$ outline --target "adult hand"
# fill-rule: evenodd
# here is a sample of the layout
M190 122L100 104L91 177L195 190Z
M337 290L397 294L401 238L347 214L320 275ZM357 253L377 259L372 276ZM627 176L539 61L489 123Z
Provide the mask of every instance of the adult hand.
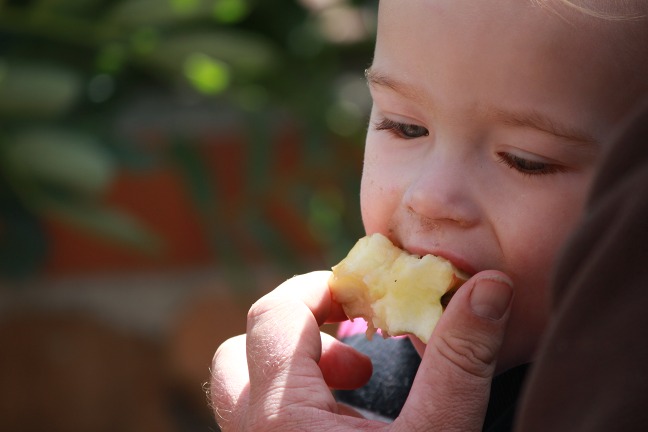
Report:
M488 400L490 385L509 314L512 292L509 279L500 272L486 271L474 276L457 291L440 320L428 344L408 399L398 418L390 424L364 419L351 409L335 402L329 388L356 388L365 383L371 375L371 364L368 358L349 347L320 332L319 325L346 319L341 307L331 299L327 282L330 272L316 272L294 277L255 303L249 311L247 336L239 336L225 342L217 351L213 360L210 387L212 407L222 431L284 431L320 430L333 431L386 430L414 432L419 431L481 431Z

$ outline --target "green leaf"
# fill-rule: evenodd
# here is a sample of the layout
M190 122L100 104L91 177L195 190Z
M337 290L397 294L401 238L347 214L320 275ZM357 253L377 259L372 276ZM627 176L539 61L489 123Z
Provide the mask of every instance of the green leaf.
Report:
M247 0L217 0L213 10L213 14L218 21L224 23L235 23L240 21L247 16L250 11L250 6Z
M47 256L48 248L46 233L39 218L19 201L16 196L9 191L0 179L0 189L5 189L0 192L0 275L9 278L15 279L24 277L34 274L43 264Z
M199 0L169 0L169 2L173 10L174 10L180 14L190 14L195 12L200 7L202 2Z
M10 117L49 118L65 114L79 99L82 93L82 80L78 74L64 67L49 64L25 63L11 63L0 60L0 114Z
M130 43L132 50L137 54L146 56L155 51L159 43L160 37L158 29L148 26L150 27L141 27L130 36Z
M118 4L111 12L108 19L108 23L134 28L144 26L160 26L177 24L194 19L201 19L205 17L209 17L214 6L216 0L125 0Z
M36 181L67 189L76 194L88 196L95 196L103 193L113 180L116 170L115 163L111 155L91 136L76 132L54 129L37 129L24 131L14 134L8 138L0 153L4 167L9 175L16 181Z
M117 73L123 68L127 60L127 50L124 45L117 43L108 43L98 49L95 62L98 71L106 73Z
M152 255L158 255L163 252L163 244L160 238L134 217L125 212L112 208L108 208L96 205L88 205L84 203L75 203L46 199L42 199L39 204L39 212L55 217L77 229L82 229L107 241L134 249L138 251Z
M227 89L230 83L230 73L227 64L200 53L194 53L187 58L184 65L185 75L195 88L202 93L209 95L213 95L221 93Z
M38 7L43 9L52 10L58 13L77 13L91 10L99 5L102 0L45 0L39 2Z
M279 63L278 55L274 46L268 41L260 37L240 31L200 32L196 32L173 35L160 40L156 47L149 55L142 59L153 67L158 67L179 74L183 73L187 60L196 56L204 56L201 58L209 58L213 62L228 65L236 76L256 77L273 70Z
M217 192L213 186L213 179L210 171L203 157L198 149L180 140L176 140L168 149L168 156L172 164L179 169L192 200L206 221L215 222L219 216L218 201Z

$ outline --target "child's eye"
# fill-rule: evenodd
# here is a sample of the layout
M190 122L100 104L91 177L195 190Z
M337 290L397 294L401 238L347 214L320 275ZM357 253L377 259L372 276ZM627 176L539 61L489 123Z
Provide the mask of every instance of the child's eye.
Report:
M512 154L504 152L501 152L497 154L500 161L509 167L527 175L535 175L552 174L566 171L565 167L559 165L543 162L528 160Z
M396 122L389 119L383 119L375 124L375 130L385 130L390 132L399 138L408 139L412 139L430 135L429 132L426 128L418 125Z

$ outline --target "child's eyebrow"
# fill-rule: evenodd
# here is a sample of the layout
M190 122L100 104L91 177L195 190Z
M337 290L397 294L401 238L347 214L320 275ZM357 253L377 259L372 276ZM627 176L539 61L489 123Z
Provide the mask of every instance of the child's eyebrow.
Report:
M535 110L531 110L527 112L502 110L496 107L483 107L482 110L485 115L507 125L532 128L570 141L579 146L590 147L592 151L596 151L600 145L597 139L585 131L559 122ZM385 87L415 101L424 103L423 97L422 93L414 88L389 77L371 68L365 69L365 76L370 86Z
M485 110L489 115L504 124L513 126L528 127L568 140L576 144L591 147L594 151L600 146L599 142L590 134L584 131L568 125L559 122L535 110L531 110L527 112L508 111L492 107Z
M380 73L372 68L365 69L365 77L369 86L385 87L397 92L409 98L420 102L422 101L422 97L421 93L407 85L399 82L385 75Z

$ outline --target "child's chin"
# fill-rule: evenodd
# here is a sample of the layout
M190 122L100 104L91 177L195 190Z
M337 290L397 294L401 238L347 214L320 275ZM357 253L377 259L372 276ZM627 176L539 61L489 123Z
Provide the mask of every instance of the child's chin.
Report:
M422 357L426 347L426 344L421 341L418 337L413 335L408 335L409 338L419 355L420 356Z

